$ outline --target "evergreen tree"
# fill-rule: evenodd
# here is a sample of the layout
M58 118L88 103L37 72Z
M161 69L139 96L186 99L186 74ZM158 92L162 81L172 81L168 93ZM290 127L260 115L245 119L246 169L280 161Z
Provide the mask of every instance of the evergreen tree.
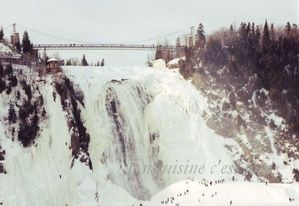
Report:
M251 31L254 37L255 35L255 23L253 22L251 27Z
M270 27L270 37L271 41L275 41L275 32L273 22Z
M257 48L258 48L260 40L260 37L261 35L259 26L256 27L255 38L255 42L257 46Z
M0 33L0 41L2 41L4 36L3 28L1 26Z
M22 44L23 49L23 53L26 53L24 54L29 53L29 54L31 53L33 49L32 50L32 45L30 41L29 36L27 31L25 31L23 35Z
M223 40L226 40L224 41L224 45L226 45L232 48L233 47L234 47L235 42L237 35L235 29L233 25L230 25L229 31L227 36L228 38Z
M291 31L291 26L290 22L287 22L287 23L285 27L285 31L287 34L288 36Z
M201 49L205 47L206 41L205 33L203 24L201 23L200 23L197 30L197 34L198 38L196 42L196 46L197 48L201 48Z
M246 23L244 23L242 22L239 28L239 32L240 40L244 42L242 43L246 42L247 38L247 27Z
M250 21L247 25L246 30L247 38L248 36L251 31L251 26Z
M264 51L265 51L269 48L270 44L270 36L268 24L266 19L264 26L263 33L263 43L262 41Z
M88 63L85 57L85 56L84 54L81 62L82 67L83 66L88 66Z
M231 35L233 35L234 31L234 29L233 25L230 25L230 30L229 28L230 34Z

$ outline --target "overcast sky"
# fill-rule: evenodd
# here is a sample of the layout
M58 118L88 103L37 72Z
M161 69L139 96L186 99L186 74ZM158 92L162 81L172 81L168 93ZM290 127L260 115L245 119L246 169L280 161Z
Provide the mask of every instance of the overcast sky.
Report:
M205 25L206 31L210 32L224 26L228 26L232 23L238 24L243 21L250 22L262 23L267 19L277 25L283 25L288 21L295 23L299 23L298 0L0 0L0 24L4 27L14 22L27 28L31 39L34 43L46 43L65 42L65 41L41 35L32 31L34 30L68 39L86 42L111 43L126 42L135 42L179 31L187 28L191 26L196 26L201 22ZM17 29L22 34L24 29L18 26ZM150 41L143 43L154 43L158 40ZM7 29L6 34L11 32L11 29ZM163 37L160 41L164 41Z

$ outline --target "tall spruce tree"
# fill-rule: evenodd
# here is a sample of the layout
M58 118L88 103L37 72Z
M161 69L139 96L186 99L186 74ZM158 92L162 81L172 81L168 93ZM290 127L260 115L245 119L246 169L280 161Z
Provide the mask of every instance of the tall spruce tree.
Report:
M251 31L254 37L255 33L255 23L253 22L251 27Z
M248 38L248 36L251 31L251 25L249 21L246 28L246 32L247 36Z
M288 35L289 34L291 30L291 26L290 22L287 22L287 23L285 27L285 31L287 34Z
M256 27L255 36L255 41L257 48L258 48L260 40L260 37L261 35L259 26Z
M275 41L275 32L273 22L270 27L270 39L271 41Z
M246 42L247 38L247 27L246 23L242 22L240 25L239 29L239 33L240 39L243 43Z
M196 47L201 48L201 49L205 47L206 42L206 38L203 24L201 23L200 23L197 30L197 34L198 38L196 42Z
M263 43L263 49L266 50L269 48L270 42L270 34L268 24L266 19L264 26L263 33L263 40L262 45Z
M233 35L234 29L233 25L230 25L230 30L229 28L230 34L231 35Z
M31 40L30 42L29 36L27 31L25 31L23 35L22 43L23 53L30 53L28 54L32 53L32 49L33 51L32 47Z

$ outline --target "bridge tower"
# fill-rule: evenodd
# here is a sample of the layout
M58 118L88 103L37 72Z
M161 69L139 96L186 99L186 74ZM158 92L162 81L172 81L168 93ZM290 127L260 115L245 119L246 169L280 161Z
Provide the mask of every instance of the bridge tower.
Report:
M16 23L14 23L13 26L13 34L11 36L11 44L15 46L20 44L19 32L18 34L16 31Z
M16 32L16 23L13 23L13 34L17 33Z

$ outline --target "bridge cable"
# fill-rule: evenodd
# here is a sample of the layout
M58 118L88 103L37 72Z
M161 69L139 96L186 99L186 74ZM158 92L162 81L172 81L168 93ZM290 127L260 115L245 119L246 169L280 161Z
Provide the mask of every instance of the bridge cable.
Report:
M19 24L17 25L25 29L26 30L31 31L35 33L37 33L44 36L50 37L55 39L62 40L70 42L76 42L81 43L84 41L82 41L71 39L66 38L50 34L49 34L42 32L26 27L22 25ZM92 43L90 42L84 42L86 43Z
M20 24L16 24L19 26L25 29L26 30L33 31L31 32L37 33L41 35L50 37L55 39L67 41L73 43L71 42L84 43L95 44L95 42L90 42L82 41L71 39L66 38L50 34L49 34L39 31L26 27ZM127 43L135 43L146 42L150 41L157 40L171 36L184 32L190 29L190 27L187 27L187 28L171 33L155 37L141 40L126 42ZM7 28L13 25L13 24L10 25L6 27Z
M186 31L190 29L190 27L183 29L179 31L171 33L164 35L159 36L152 38L135 41L129 42L127 43L133 43L146 42L150 41L157 40L171 36L173 36L173 35L181 33Z
M2 29L5 30L11 27L12 26L14 25L12 24L11 24L7 26Z

